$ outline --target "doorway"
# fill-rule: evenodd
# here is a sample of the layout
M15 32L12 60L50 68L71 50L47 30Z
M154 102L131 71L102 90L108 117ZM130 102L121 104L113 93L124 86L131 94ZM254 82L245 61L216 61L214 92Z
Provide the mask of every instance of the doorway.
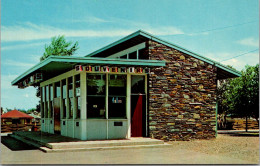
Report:
M60 126L60 98L54 98L53 104L54 112L54 133L59 134L60 134L61 127Z
M145 137L146 135L146 111L146 100L145 81L145 76L143 75L132 75L131 80L131 137Z

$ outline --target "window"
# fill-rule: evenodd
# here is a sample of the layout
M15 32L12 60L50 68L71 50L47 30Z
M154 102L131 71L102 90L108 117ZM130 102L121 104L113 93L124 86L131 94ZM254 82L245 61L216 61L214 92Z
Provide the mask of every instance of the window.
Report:
M126 118L126 75L116 75L113 74L109 75L108 84L108 118Z
M122 56L121 55L120 59L127 59L127 54Z
M67 96L67 93L66 80L62 80L62 96L63 100L62 98L63 102L63 108L62 106L63 110L63 118L66 118L66 114L67 104L67 98L66 100Z
M53 116L53 88L52 84L49 85L50 93L50 100L49 104L50 102L49 109L49 117L52 118Z
M81 110L80 105L81 107L80 96L80 75L78 75L80 74L76 75L75 80L76 94L76 102L77 106L75 107L77 107L76 114L76 118L80 118L80 114Z
M60 82L56 82L55 85L55 96L53 97L57 98L61 96L61 91Z
M46 97L45 104L45 112L46 110L45 118L48 118L49 116L49 88L48 84L45 88Z
M139 52L139 59L149 59L149 55L147 51L145 50L147 49L142 49L138 50Z
M42 100L41 107L41 117L44 118L44 114L45 104L45 87L41 87L41 102Z
M44 88L46 89L45 93L46 91L46 100L48 103L49 99L49 86L48 85Z
M140 94L145 94L145 76L137 75L133 75L131 78L131 93L133 94L137 94L142 93Z
M129 54L129 59L137 59L137 51L133 52Z
M106 83L106 75L104 74L87 74L87 117L89 118L93 118L104 119L106 116L105 110Z
M73 89L73 77L69 77L68 80L68 85L69 99L68 98L69 102L69 106L68 104L69 110L69 118L73 118L73 114L74 104L73 94L74 96Z

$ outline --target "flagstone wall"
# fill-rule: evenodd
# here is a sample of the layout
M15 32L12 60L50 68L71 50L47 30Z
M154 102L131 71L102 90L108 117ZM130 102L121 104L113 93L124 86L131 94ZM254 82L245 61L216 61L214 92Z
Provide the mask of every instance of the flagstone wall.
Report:
M215 94L216 86L216 67L165 45L155 42L150 40L147 44L149 45L149 58L155 60L162 60L166 61L166 67L162 67L151 69L151 73L149 76L149 135L151 137L168 141L179 140L206 139L215 137L216 119L216 92Z

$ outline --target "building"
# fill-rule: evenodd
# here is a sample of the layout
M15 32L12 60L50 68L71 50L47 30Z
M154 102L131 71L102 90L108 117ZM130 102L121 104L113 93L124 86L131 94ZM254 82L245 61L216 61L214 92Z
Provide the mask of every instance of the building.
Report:
M25 113L21 112L17 110L14 110L10 111L1 115L1 124L31 124L32 122L33 117Z
M217 80L241 76L240 73L212 60L158 38L143 31L139 30L84 57L55 56L51 56L36 65L15 79L12 83L20 88L24 88L31 85L39 85L41 89L41 130L45 132L54 133L83 140L108 139L116 139L134 137L151 137L166 140L186 140L200 138L210 138L215 137L216 131L216 94Z

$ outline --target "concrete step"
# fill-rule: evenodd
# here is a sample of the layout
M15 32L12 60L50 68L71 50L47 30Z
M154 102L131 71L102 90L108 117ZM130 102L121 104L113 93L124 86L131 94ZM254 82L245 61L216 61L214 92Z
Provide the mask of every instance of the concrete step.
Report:
M171 144L164 143L164 144L142 145L137 145L121 146L115 146L99 147L83 148L73 148L53 149L46 147L40 147L40 150L47 153L62 152L75 152L86 151L103 150L110 150L123 149L140 148L157 148L166 147L170 147L173 145Z
M111 140L103 140L87 141L83 141L76 139L61 136L57 135L49 135L51 136L44 134L37 133L15 132L9 136L11 136L11 137L38 148L44 152L49 152L80 151L102 150L111 149L118 149L135 148L158 147L162 147L173 146L170 144L164 143L164 141L150 138L134 137L133 137L129 139Z
M88 141L70 142L52 143L47 143L46 146L47 147L51 149L69 149L81 148L85 148L104 147L125 146L144 145L156 145L163 144L165 143L161 140L159 140L148 138L129 138L131 139L119 140L110 140L92 141Z

